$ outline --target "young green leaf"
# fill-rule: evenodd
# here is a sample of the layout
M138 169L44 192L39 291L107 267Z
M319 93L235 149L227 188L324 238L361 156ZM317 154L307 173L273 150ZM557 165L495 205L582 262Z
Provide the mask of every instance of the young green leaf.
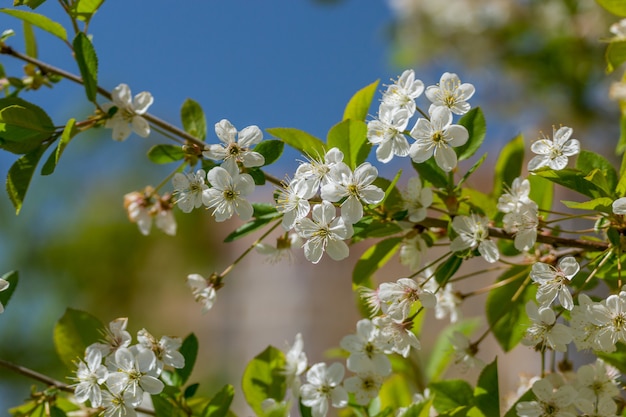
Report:
M299 129L291 128L268 128L267 132L286 143L288 145L308 156L308 157L315 158L323 157L326 152L325 150L326 146L323 141L312 135Z
M72 118L66 124L62 133L58 144L55 152L51 153L49 157L43 167L41 174L44 175L49 175L53 173L62 154L72 138L81 131L75 127L76 120Z
M503 194L506 187L510 187L514 179L521 175L524 156L525 145L522 134L520 134L507 143L502 150L495 165L494 180L492 196L497 197Z
M607 197L605 190L586 177L585 173L578 170L570 169L567 168L557 171L549 169L535 171L534 174L544 178L552 182L592 198ZM531 185L531 193L532 191L532 183Z
M551 210L553 201L554 191L554 184L538 175L532 175L528 177L530 188L529 198L537 204L540 210Z
M174 372L174 378L178 386L184 385L187 381L192 371L196 361L198 350L198 340L195 334L191 333L184 339L180 349L179 350L185 359L185 364L183 368L177 369Z
M104 0L77 0L72 3L71 16L79 20L87 22L93 17L93 15L104 2Z
M98 62L95 50L89 38L84 33L79 32L74 39L73 46L76 59L82 78L88 100L94 102L96 101L97 91Z
M379 83L379 79L371 84L359 90L349 101L344 111L343 120L351 119L356 120L363 121L367 118L372 101Z
M588 201L583 202L565 201L563 200L561 201L566 207L576 209L582 210L599 211L610 214L612 213L612 207L613 199L606 197L595 199Z
M612 164L602 156L594 152L582 150L578 156L575 168L586 174L590 174L592 171L597 170L602 174L602 183L595 182L600 185L609 195L613 194L618 182L617 173Z
M284 142L279 140L264 140L254 147L254 151L259 153L264 156L265 161L263 166L269 165L278 160L282 154L284 147Z
M39 28L59 38L64 41L67 41L67 33L64 27L60 24L43 15L37 13L21 10L2 8L0 12L10 15ZM37 6L30 6L34 9Z
M474 400L474 396L472 387L466 381L457 379L450 379L443 381L430 383L429 386L430 391L434 396L434 407L439 413L443 413L463 407L472 407Z
M160 145L155 145L150 148L147 155L150 160L154 163L159 164L165 164L181 160L185 157L185 153L181 146L177 145L163 144L158 144Z
M463 145L454 149L458 156L459 161L470 158L480 147L485 139L486 131L486 122L480 106L472 109L461 118L458 123L463 126L468 130L469 136L468 141Z
M418 163L412 162L412 165L422 179L428 182L434 186L440 188L447 188L453 184L449 184L449 178L447 174L439 167L437 165L433 158L432 158L422 163Z
M425 369L427 380L431 381L435 381L439 380L446 370L454 357L451 341L453 333L457 331L468 337L479 327L480 323L479 318L473 318L460 321L445 327L439 334L433 347L430 351L430 356L428 356Z
M69 370L74 370L76 366L75 364L78 359L84 358L86 347L101 339L105 329L101 321L92 315L82 311L68 308L64 314L54 327L53 337L56 350L61 360Z
M206 139L206 120L205 115L200 105L195 101L189 98L183 103L181 110L181 119L184 130L193 136L203 141Z
M498 375L497 364L497 357L493 362L487 365L480 374L474 393L474 401L475 405L482 413L486 417L500 417L500 412L499 401L493 399L499 399Z
M626 17L626 3L622 0L596 0L598 4L611 13L617 16Z
M26 55L36 59L38 56L37 44L35 36L34 31L31 24L23 20L23 25L25 45L25 49Z
M22 156L11 166L8 173L6 183L6 188L8 195L16 210L16 215L20 213L25 196L38 163L48 146L44 145L32 152Z
M15 290L17 286L19 280L18 271L11 271L4 274L0 278L8 282L9 286L4 290L0 292L0 304L5 309Z
M231 384L227 384L217 393L213 397L202 412L202 417L226 417L227 415L234 396L234 388Z
M231 233L225 238L224 242L231 242L247 235L266 225L274 219L280 217L282 214L277 211L272 205L252 203L254 210L252 220L244 224Z
M36 8L45 2L47 0L14 0L13 2L13 6L20 6L25 5L31 8L31 9L35 9Z
M449 256L445 261L438 265L435 274L435 278L438 284L445 285L453 275L457 272L461 265L463 261L463 259L453 254L454 255Z
M347 119L337 124L330 129L328 133L327 140L328 148L336 147L344 153L344 162L352 169L354 169L366 160L370 150L371 146L367 140L367 125L362 120Z
M243 393L250 407L260 416L263 412L261 404L264 400L272 398L279 402L284 398L286 391L286 380L284 372L285 362L285 357L283 352L269 345L265 350L248 363L243 375L242 384Z
M402 240L400 237L394 237L381 241L367 249L356 264L353 271L352 282L356 285L360 285L386 264L397 251Z
M48 115L39 107L26 101L16 97L0 98L0 148L16 154L26 154L37 149L43 141L49 138L54 133L55 129L52 121Z
M509 352L521 341L527 328L531 324L525 310L526 303L530 300L535 300L536 287L529 284L530 266L513 266L500 276L497 282L506 281L506 284L493 289L489 292L486 303L486 315L494 336L504 351Z
M619 40L614 40L610 42L607 48L605 56L606 62L607 63L606 72L610 73L623 64L626 60L626 41L621 39Z

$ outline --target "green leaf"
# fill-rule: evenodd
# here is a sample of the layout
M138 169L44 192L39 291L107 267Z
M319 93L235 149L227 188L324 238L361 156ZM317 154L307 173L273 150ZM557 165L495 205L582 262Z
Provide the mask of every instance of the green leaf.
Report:
M23 10L8 9L2 8L0 12L10 15L41 29L59 38L64 41L67 41L67 33L64 27L60 24L43 15L36 13ZM35 6L29 6L33 9L41 3L40 3Z
M234 396L234 388L231 384L227 384L212 398L205 408L202 413L202 417L226 417Z
M66 417L67 415L64 411L59 408L55 406L50 406L49 409L49 417Z
M441 168L437 166L433 158L431 158L422 163L418 163L412 162L412 165L422 179L423 181L427 181L434 186L440 188L448 188L450 184L449 183L449 177Z
M4 291L0 292L0 304L4 310L5 309L15 290L17 286L19 280L18 271L11 271L4 274L0 278L8 282L9 285Z
M151 397L156 417L184 417L183 411L176 407L170 399L163 393L157 395L152 395Z
M285 363L285 357L283 352L269 345L265 350L248 363L243 375L242 386L243 392L247 402L250 406L258 415L262 414L262 410L261 403L266 399L272 398L279 402L284 398L286 391L286 383L284 371Z
M595 199L588 201L583 202L565 201L561 201L566 207L576 209L582 210L599 211L607 213L612 213L612 207L613 199L606 197Z
M254 209L252 220L244 224L231 233L225 238L224 242L231 242L257 230L270 222L274 219L280 217L282 214L277 211L273 206L271 211L266 209L267 204L252 204Z
M608 195L612 195L618 183L617 172L611 163L602 156L596 153L584 150L582 150L578 156L575 167L586 175L590 175L595 171L601 175L597 174L593 176L595 184L599 185Z
M264 156L265 161L263 166L269 165L279 159L282 154L284 147L284 142L279 140L264 140L254 147L254 151L259 153Z
M465 380L451 379L443 381L430 383L429 388L434 397L433 406L439 413L443 413L454 410L458 408L473 405L474 396L472 387Z
M73 4L71 11L71 16L83 21L87 22L92 18L94 14L102 4L105 0L76 0Z
M438 335L437 339L430 352L431 352L426 363L426 371L427 380L432 381L439 380L444 373L454 356L454 352L451 340L453 334L456 330L468 337L479 327L481 321L477 318L463 320L445 327Z
M620 137L618 141L618 143L616 147L616 154L619 155L623 154L626 149L626 115L622 114L620 120ZM622 172L624 168L624 167L623 163L622 166Z
M196 361L198 350L198 340L195 334L191 333L184 339L179 351L185 359L185 364L183 368L175 369L174 374L174 383L179 387L185 384L190 376Z
M16 210L16 215L20 213L25 196L38 163L48 146L45 145L28 154L22 156L10 167L7 177L6 184L6 188L8 195Z
M586 177L585 173L578 170L570 169L567 168L562 170L556 171L549 169L535 171L534 174L549 180L550 181L587 196L591 198L606 197L606 193L602 188Z
M365 161L369 153L371 146L367 140L367 127L366 123L360 120L347 119L333 126L328 133L327 140L328 148L336 147L344 153L344 162L353 170L359 165Z
M605 57L607 65L606 70L607 73L611 73L625 62L626 62L626 40L620 39L611 41L608 46L606 52Z
M35 35L31 24L25 21L23 23L25 46L25 54L33 58L37 58L38 56L37 45Z
M200 105L195 101L189 98L183 103L181 110L181 119L184 130L191 135L203 141L206 139L206 120L205 115Z
M35 9L36 8L45 2L47 0L14 0L13 5L16 6L20 6L25 5L31 8L31 9Z
M372 101L379 83L379 79L371 84L359 90L349 101L344 111L343 118L344 121L348 119L363 121L367 118Z
M456 186L458 190L461 186L484 162L486 160L487 154L484 154L480 159L475 162L469 170L465 173Z
M413 402L412 396L413 394L412 388L406 375L404 375L399 372L394 372L386 379L379 392L379 396L381 403L381 407L391 407L398 410L401 407L405 407Z
M159 164L165 164L175 162L184 159L185 153L181 146L177 145L163 144L158 144L160 145L155 145L150 148L147 155L150 160L154 163Z
M84 33L79 32L76 36L73 42L73 46L77 63L82 77L84 86L88 100L95 102L96 100L98 86L97 84L98 62L95 50L89 38Z
M480 106L472 109L461 118L458 123L467 128L469 135L469 140L462 146L454 148L454 149L458 156L459 161L470 158L480 147L485 139L486 131L486 122Z
M53 123L49 116L39 107L26 101L16 97L0 98L0 148L16 154L26 154L37 149L44 140L49 139L55 130Z
M281 140L290 146L311 158L323 158L326 152L324 142L316 137L308 133L298 129L292 128L269 128L271 129L266 129L268 133Z
M68 308L63 316L55 325L53 334L54 342L57 353L62 361L68 369L73 370L76 368L75 362L79 359L84 358L86 347L100 340L105 330L104 325L95 317L88 313L74 309Z
M497 197L503 194L506 187L510 187L514 179L521 176L525 146L522 134L520 134L511 140L502 150L495 165L494 180L492 196Z
M500 417L498 377L497 357L493 362L487 365L482 371L479 377L474 393L474 402L476 406L482 413L486 417Z
M610 365L611 365L618 369L622 374L626 373L626 346L621 342L616 343L616 348L615 352L607 353L599 351L594 352L597 356L599 358L603 360Z
M531 323L525 311L525 306L528 301L535 299L536 288L529 283L530 266L513 266L499 277L497 282L507 281L507 283L490 291L487 298L486 305L487 318L493 333L496 339L505 352L512 350L522 339L526 330Z
M596 0L598 4L611 13L617 16L626 17L626 3L622 0Z
M536 398L533 392L532 393L532 389L528 389L510 408L504 416L505 417L517 417L519 416L516 409L517 405L518 404L522 402L526 402L535 400Z
M63 131L55 152L51 153L42 170L41 175L49 175L53 173L62 154L72 138L78 134L81 131L75 127L76 120L72 118L67 123Z
M530 184L530 189L529 198L536 203L537 203L539 210L551 210L553 201L554 191L554 184L540 176L532 175L528 177Z
M378 270L383 267L396 252L397 251L402 240L400 237L392 237L394 238L385 239L370 247L365 251L354 267L352 279L353 284L360 285L366 281Z
M463 261L463 259L453 254L454 255L449 256L446 260L438 265L435 274L435 278L438 284L445 285L452 276L457 272L461 265Z

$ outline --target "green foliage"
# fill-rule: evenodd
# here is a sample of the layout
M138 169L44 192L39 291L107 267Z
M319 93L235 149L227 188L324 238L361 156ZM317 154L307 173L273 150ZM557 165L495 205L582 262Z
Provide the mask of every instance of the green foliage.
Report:
M370 106L379 83L378 80L363 88L353 95L353 96L348 103L344 111L343 118L344 121L348 119L363 121L367 118Z
M197 338L192 332L184 339L180 349L179 350L185 359L185 364L183 368L175 369L173 373L172 380L175 386L181 387L186 383L193 370L196 360L199 346Z
M37 45L36 40L33 29L31 24L25 21L23 23L25 46L26 55L31 56L29 57L37 58L38 53L37 50Z
M97 80L98 78L98 59L94 48L89 38L84 33L79 32L74 39L73 46L76 59L83 81L84 86L88 100L95 103L98 90Z
M607 73L611 73L625 62L626 62L626 41L620 39L618 40L614 40L610 42L607 48L605 57L607 65L606 70Z
M293 128L269 128L267 132L299 151L311 158L320 158L324 156L326 151L325 150L326 146L323 141L312 135L301 130Z
M53 173L57 165L62 154L72 138L78 134L81 131L75 127L76 119L70 119L67 123L60 137L60 139L55 151L56 152L52 152L44 165L41 172L42 175L49 175Z
M104 2L104 0L76 0L72 2L72 6L70 12L72 17L82 21L89 22L93 15Z
M433 158L431 158L422 163L418 163L412 162L412 165L424 182L426 181L436 187L445 189L451 187L450 178L436 163Z
M622 374L626 374L626 345L619 341L616 345L616 351L609 353L602 352L598 351L594 353L608 364L614 367L619 370Z
M0 303L5 309L14 292L18 283L19 279L19 275L17 271L10 271L1 276L0 278L3 279L9 283L9 287L0 293Z
M51 137L55 131L55 129L52 121L45 111L35 105L16 97L8 97L0 99L0 148L16 154L26 154L38 149L42 142Z
M277 211L274 206L269 204L257 203L253 203L253 219L250 221L244 224L231 233L225 238L224 242L231 242L240 238L261 228L273 220L283 215Z
M621 0L595 0L598 4L611 13L617 16L626 17L626 4Z
M165 164L175 162L181 160L185 158L185 152L181 146L176 145L162 144L158 144L160 145L155 145L150 148L147 154L148 158L154 163L159 164Z
M391 407L394 409L407 406L412 403L412 393L414 390L410 383L410 379L400 373L394 373L386 379L379 392L380 404L382 408Z
M327 139L328 149L336 147L344 153L344 161L352 170L364 162L369 153L371 146L367 140L367 125L362 120L347 119L333 126L328 133Z
M453 254L443 262L438 265L435 271L435 278L438 284L445 285L452 276L457 272L461 265L463 261L463 259Z
M495 165L493 189L491 195L495 197L502 195L506 188L511 186L513 180L521 175L524 156L524 152L525 146L522 134L520 134L507 143L500 153Z
M353 284L360 285L367 281L374 273L385 265L397 251L402 240L399 236L383 240L369 247L363 254L354 267L352 279Z
M16 211L16 216L21 211L22 205L31 180L39 161L47 149L48 145L42 145L34 151L20 157L10 168L7 176L6 185L6 189L9 197Z
M10 15L39 28L55 36L64 41L67 41L67 33L64 27L60 24L43 15L37 13L21 10L2 8L0 12ZM33 9L37 6L31 6Z
M257 152L263 156L265 160L264 162L264 166L270 165L279 159L282 154L284 147L284 142L277 140L264 140L257 145L254 149L255 152Z
M521 265L511 267L498 278L497 283L507 283L491 290L488 295L486 303L486 313L488 322L497 341L505 352L512 350L522 339L527 328L531 323L525 312L525 306L527 302L535 299L536 288L529 284L530 266Z
M474 318L461 321L445 327L438 335L426 362L426 367L425 371L428 381L436 381L440 379L449 365L454 356L454 352L451 339L455 331L460 332L468 337L477 329L480 324L479 318Z
M499 417L500 415L499 398L500 400L498 381L497 357L493 362L487 365L482 371L479 377L474 393L474 400L476 408L480 411L482 416L487 417Z
M63 315L55 325L53 334L54 344L58 355L61 360L70 371L75 369L77 360L84 358L86 347L100 340L105 333L105 328L99 319L88 313L78 310L68 308Z
M588 176L580 170L566 168L558 171L548 169L538 170L533 173L537 175L562 186L592 198L604 197L607 196L606 191L599 185L594 182L594 176L600 171L593 171Z
M37 7L42 4L47 0L14 0L13 5L16 6L20 6L25 5L33 9L37 8Z
M554 184L540 176L532 175L528 177L530 188L529 198L537 204L540 210L550 210L552 207L554 192Z
M190 98L186 99L181 108L181 119L184 130L191 135L203 141L206 139L206 120L205 115L200 105L195 101Z
M536 399L535 395L534 394L530 388L529 390L524 393L511 407L504 416L505 417L518 417L518 412L517 414L516 408L517 404L521 403L522 402L532 401Z
M243 392L247 402L257 415L261 415L263 412L261 404L264 400L272 398L279 402L284 398L286 391L286 381L284 373L285 361L285 357L283 352L269 345L265 350L248 363L243 375L242 386Z
M458 379L450 379L444 381L434 382L429 385L429 389L434 396L433 407L440 413L444 413L447 415L457 415L460 409L467 410L473 405L474 397L473 389L466 381Z
M234 388L231 384L227 384L217 393L213 397L202 413L202 417L226 417L227 415L234 396Z
M612 213L612 207L613 199L607 197L603 197L583 202L561 201L565 206L570 208L582 210L598 211L608 213Z
M479 149L483 142L486 134L486 122L480 106L472 109L461 118L457 123L463 126L468 130L469 136L468 141L462 146L454 148L454 149L458 156L459 161L464 160L469 158Z

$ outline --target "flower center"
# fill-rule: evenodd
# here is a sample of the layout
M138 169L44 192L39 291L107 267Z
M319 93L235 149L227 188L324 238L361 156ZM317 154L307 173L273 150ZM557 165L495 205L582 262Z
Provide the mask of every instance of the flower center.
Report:
M348 184L347 190L348 194L352 196L358 197L359 192L358 191L358 186L354 184L350 184L349 186Z
M432 140L435 144L439 144L446 141L443 133L442 131L437 131L432 134Z
M235 200L237 196L238 193L232 190L224 190L223 195L225 200L230 201Z
M235 143L230 143L232 144L229 144L226 151L230 158L231 157L237 157L241 154L243 150L239 145Z

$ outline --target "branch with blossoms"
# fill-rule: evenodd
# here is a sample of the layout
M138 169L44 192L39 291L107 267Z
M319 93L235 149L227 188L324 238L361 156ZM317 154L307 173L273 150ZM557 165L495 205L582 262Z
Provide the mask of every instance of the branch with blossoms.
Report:
M326 255L336 262L348 259L353 243L365 242L368 246L354 266L353 281L364 317L356 323L356 330L339 341L341 352L334 363L308 363L301 333L285 351L270 346L250 361L242 377L242 392L256 416L286 416L296 408L304 416L325 417L333 406L356 416L470 415L475 416L612 416L624 414L621 373L626 372L626 295L621 276L626 219L626 174L600 155L584 149L569 126L555 127L551 138L544 135L529 147L534 156L524 165L526 146L521 135L504 145L495 164L493 189L489 192L468 187L469 179L484 169L485 156L475 158L486 137L485 114L471 103L476 88L449 71L428 86L409 69L383 88L376 116L367 120L379 83L375 82L358 91L347 104L341 121L329 130L326 141L295 128L269 128L270 140L255 124L240 130L224 118L213 125L218 143L207 143L206 119L199 103L189 99L182 105L181 129L147 113L154 100L148 91L133 96L129 86L121 83L110 92L99 86L96 49L87 33L92 16L101 4L76 0L66 10L75 36L70 43L66 29L42 15L17 9L1 10L61 39L70 47L80 69L80 77L19 52L7 44L11 32L0 35L0 52L27 63L28 75L22 83L2 84L7 97L0 99L1 149L21 156L8 171L7 192L19 214L31 179L45 154L42 173L51 175L73 138L88 129L110 129L113 140L124 141L134 134L149 139L154 130L173 143L155 144L147 155L152 162L177 166L156 185L124 195L124 208L142 234L149 234L153 223L168 235L177 233L175 209L185 214L205 207L217 223L237 217L244 223L226 238L229 243L257 232L261 235L220 273L190 274L186 283L206 314L217 301L217 295L243 258L259 254L276 263L300 251L314 268ZM198 341L194 336L157 338L141 329L134 345L124 317L105 325L89 313L68 309L55 328L55 349L71 373L71 386L2 360L0 365L45 384L49 388L34 392L26 403L9 411L14 415L72 415L133 416L140 412L162 416L227 416L236 391L229 383L210 398L198 395L198 383L187 384L197 358ZM71 118L62 127L52 122L45 110L19 97L22 92L65 80L82 84L94 114L81 121ZM499 390L500 368L496 359L484 360L481 348L488 337L495 339L506 355L520 343L537 351L538 376L520 385L515 399L505 405ZM302 153L302 163L282 181L267 173L267 167L281 160L285 144ZM485 323L462 319L460 309L467 299L486 292ZM423 331L430 316L451 322L437 338L432 352L422 350ZM376 284L373 278L397 254L407 273L393 281ZM16 289L16 271L0 277L0 314ZM554 191L557 186L576 192L582 201L562 201L570 213L554 213ZM446 369L455 366L480 369L477 381L447 378ZM377 166L392 162L406 165L393 179L381 178ZM571 357L580 351L592 351L596 362L573 369ZM250 202L256 189L270 183L271 203ZM623 42L619 35L610 44L608 57L613 66L617 61ZM497 271L501 274L488 284L475 284L469 278ZM485 266L483 270L460 274L474 257ZM581 230L566 230L559 225L574 220L586 223ZM462 294L454 286L466 279L472 289ZM401 175L407 168L415 171L405 182ZM431 255L440 246L444 253Z

